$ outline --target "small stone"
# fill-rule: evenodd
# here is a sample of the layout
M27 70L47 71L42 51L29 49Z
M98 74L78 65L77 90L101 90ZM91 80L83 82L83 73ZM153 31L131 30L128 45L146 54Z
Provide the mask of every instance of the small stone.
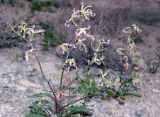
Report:
M134 66L133 69L135 71L140 71L140 67L136 66Z
M22 93L27 93L27 91L28 89L24 87L17 87L16 91Z
M159 94L160 92L160 90L158 89L153 89L152 92L156 94Z
M128 117L132 116L130 117L148 117L148 113L146 112L142 109L134 109L130 114L130 116Z
M87 103L86 105L91 107L95 107L97 103L97 102L93 100L93 101Z
M144 117L145 113L143 110L135 110L135 111L134 115L135 113L135 117Z

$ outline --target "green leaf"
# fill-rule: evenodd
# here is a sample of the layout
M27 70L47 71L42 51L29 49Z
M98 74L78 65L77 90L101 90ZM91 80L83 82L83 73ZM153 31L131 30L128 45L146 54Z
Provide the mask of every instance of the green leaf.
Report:
M119 95L124 96L126 92L126 89L125 89L121 87L120 87L117 92Z
M116 96L116 92L110 89L107 89L106 92L108 96L116 97L114 96Z
M31 96L33 97L37 97L35 98L40 97L52 97L52 95L48 92L44 92L46 93L38 93Z
M62 43L62 39L61 36L63 36L55 32L54 31L54 27L49 23L41 23L41 25L43 28L44 29L45 29L44 35L44 39L43 42L44 40L43 46L43 50L45 51L49 51L47 50L51 47L54 47Z
M156 73L159 66L159 62L150 62L148 63L149 71L154 74L155 73Z
M30 113L25 116L26 117L45 117L45 115L38 114Z
M83 79L80 80L80 85L82 86L80 86L82 91L85 96L87 96L95 94L99 89L99 88L96 82L91 76L87 75L87 77Z
M30 112L34 114L37 114L45 116L46 115L46 111L45 113L43 106L44 105L36 104L32 106L30 106Z
M69 87L68 90L72 93L76 93L79 89L75 87Z
M133 92L127 92L126 95L134 96L139 97L141 97L141 95Z
M55 110L55 104L56 103L52 102L48 105L50 107L48 108L52 111Z
M63 117L64 113L65 112L59 112L55 113L57 117Z
M81 106L75 105L77 106L70 106L69 109L69 113L67 113L65 117L70 117L72 115L79 114L85 116L92 116L93 110L88 108L85 106Z

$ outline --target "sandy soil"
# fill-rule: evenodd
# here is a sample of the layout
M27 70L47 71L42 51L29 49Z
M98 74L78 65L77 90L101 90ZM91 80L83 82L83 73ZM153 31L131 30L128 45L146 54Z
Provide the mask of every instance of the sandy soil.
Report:
M47 86L43 80L36 62L33 57L29 63L23 62L25 61L20 62L16 62L15 59L16 53L22 51L16 47L12 49L1 49L0 52L0 65L1 63L0 72L0 111L2 117L24 117L25 114L28 108L27 107L31 102L30 96L36 92L45 91ZM160 96L160 68L156 74L150 74L147 69L141 69L140 85L138 87L138 91L142 96L141 98L133 97L127 97L126 102L125 100L125 105L119 105L117 101L113 99L99 102L93 100L88 104L92 105L95 111L93 117L99 116L100 117L155 117L160 114L159 107L160 109L160 104L159 100ZM55 55L54 50L50 50L52 51L46 53L38 52L39 57L42 65L47 77L51 79L51 80L54 85L58 85L59 81L59 74L61 62ZM154 59L155 56L154 51L160 46L157 42L156 37L159 31L159 29L153 27L143 26L144 30L147 29L152 29L146 31L151 31L149 36L145 37L144 44L137 45L141 54L143 59L146 60Z
M0 117L24 117L28 109L28 105L30 105L33 100L29 97L33 94L38 92L47 90L47 85L44 80L43 80L39 70L38 65L34 58L31 59L29 63L22 60L15 61L16 54L23 51L18 48L13 48L11 49L0 49ZM140 83L137 90L142 96L141 98L133 97L127 97L124 105L120 105L117 101L113 99L104 101L95 101L94 99L88 103L95 111L92 117L158 117L160 114L160 69L159 67L157 74L150 74L145 66L141 71L140 79ZM157 57L155 53L160 47L160 35L159 37L160 28L158 27L139 23L139 26L143 29L143 34L142 32L144 42L137 45L139 51L144 61L153 60ZM37 52L45 73L47 77L51 79L52 84L57 85L59 84L59 77L61 62L55 55L55 49L51 49L50 51L45 53L41 51ZM24 6L23 10L26 12L22 13L18 9L2 6L0 11L1 23L6 20L11 24L13 20L20 21L26 18L24 17L30 16L29 12ZM127 4L128 0L125 0L121 3L118 2L118 0L112 2L112 0L107 0L106 7L109 9L116 8L121 6L126 7L130 6L131 4ZM159 10L159 5L151 0L146 1L152 3L148 8L156 11ZM44 17L44 12L35 14L31 22L35 22L35 20ZM89 0L85 3L91 4L97 6L102 5L102 2L92 1ZM56 19L55 14L46 13L45 17L50 16L47 20L52 20L52 17ZM138 4L140 7L140 3L134 2L134 4ZM5 14L6 10L9 14ZM114 39L113 42L117 42ZM5 16L3 19L2 15Z

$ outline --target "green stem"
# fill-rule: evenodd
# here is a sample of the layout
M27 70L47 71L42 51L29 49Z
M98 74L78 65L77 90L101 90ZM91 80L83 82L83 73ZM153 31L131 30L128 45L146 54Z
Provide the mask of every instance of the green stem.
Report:
M62 90L63 81L64 71L65 70L64 67L62 69L60 81L60 90Z
M65 69L63 64L62 72L61 72L60 85L60 90L62 90L63 80L64 73ZM65 61L68 59L70 52L68 52L66 57Z

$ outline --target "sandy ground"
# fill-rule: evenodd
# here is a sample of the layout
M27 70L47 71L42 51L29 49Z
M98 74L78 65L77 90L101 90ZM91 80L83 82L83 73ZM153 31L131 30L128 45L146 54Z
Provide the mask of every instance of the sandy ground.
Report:
M0 114L4 117L24 117L29 105L31 104L31 100L30 96L35 93L46 90L47 86L41 75L37 64L34 58L31 59L29 63L22 61L17 62L15 59L16 53L22 51L16 47L12 49L0 49L0 66L1 64L0 71ZM120 105L117 101L113 99L104 101L100 101L98 102L93 100L89 103L95 111L93 117L138 117L157 117L160 113L160 109L159 111L160 105L160 87L159 89L160 83L160 68L156 74L152 74L148 73L147 69L143 69L141 72L140 83L137 90L142 96L141 98L133 97L127 97L124 105ZM54 85L58 85L59 81L59 74L61 62L55 55L54 50L50 50L52 51L46 53L38 52L38 56L40 60L43 67L45 73L47 77L51 79L51 81ZM154 30L153 36L150 32L150 36L146 37L144 43L146 45L142 44L138 45L138 48L141 53L142 57L147 60L154 59L155 54L153 54L155 50L160 46L157 44L156 35L158 33L159 29L151 27L149 29Z
M38 66L38 65L35 60L29 62L31 63L21 62L17 62L15 61L15 57L16 53L20 50L16 49L6 49L0 50L1 55L0 60L1 67L0 68L0 114L4 117L24 117L26 112L28 109L27 105L31 104L30 100L30 96L34 94L39 92L46 91L48 88L40 73ZM52 54L41 54L43 55L38 55L42 64L44 68L44 72L45 72L47 77L50 78L55 85L59 83L59 77L58 66L62 63Z
M21 60L15 62L16 54L23 50L16 48L11 49L0 49L0 117L24 117L28 109L28 105L30 105L33 100L29 97L38 92L47 90L47 85L43 79L37 64L36 59L32 58L29 63ZM95 111L92 117L158 117L160 114L160 67L156 74L150 74L146 68L141 70L140 80L140 84L137 90L142 96L141 98L133 97L127 97L124 105L119 105L119 103L114 99L102 101L98 101L93 100L88 103ZM153 60L157 57L155 53L160 47L160 35L159 37L160 28L146 25L142 24L139 24L143 31L142 33L144 42L137 45L139 51L144 61ZM59 77L61 62L55 55L55 49L51 49L50 51L46 53L39 51L37 52L43 68L46 75L51 80L52 84L57 85L59 84ZM17 20L21 21L28 15L28 11L26 7L23 7L24 13L20 13L21 10L11 8L7 8L4 6L2 6L0 12L0 16L6 16L3 18L1 17L3 23L6 19L9 23L13 23L13 19L17 21ZM121 4L116 0L113 3L112 0L107 0L107 4L103 4L103 0L100 2L87 0L86 3L98 6L102 5L103 7L107 7L108 9L115 8L120 6L127 7L134 4L126 4L128 0L124 0ZM151 9L156 11L159 10L159 4L155 4L152 0L147 0L147 4L149 1ZM31 22L34 22L35 20L43 17L45 13L41 13L32 18ZM46 13L46 16L50 15L47 20L54 20L51 18L56 18L54 14ZM138 5L137 1L133 3ZM17 14L21 15L18 18ZM147 7L144 5L144 9ZM141 6L137 6L138 9ZM10 14L6 14L6 10L8 13ZM114 39L113 42L117 42Z

